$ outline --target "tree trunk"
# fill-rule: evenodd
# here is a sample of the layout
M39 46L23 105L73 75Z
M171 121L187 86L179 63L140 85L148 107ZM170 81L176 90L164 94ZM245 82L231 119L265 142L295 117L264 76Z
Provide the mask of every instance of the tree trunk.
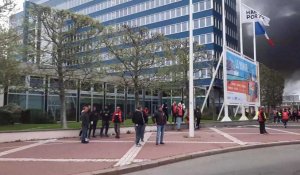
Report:
M3 103L4 106L8 104L8 88L7 84L4 88L4 94L3 98L4 96Z
M137 88L135 86L134 90L135 100L135 107L136 109L139 105L139 92Z
M64 79L63 68L63 64L61 60L62 60L62 53L58 51L58 60L59 60L57 64L58 64L57 69L58 67L58 75L59 91L60 103L61 101L60 117L61 125L63 129L67 129L66 109L65 94Z

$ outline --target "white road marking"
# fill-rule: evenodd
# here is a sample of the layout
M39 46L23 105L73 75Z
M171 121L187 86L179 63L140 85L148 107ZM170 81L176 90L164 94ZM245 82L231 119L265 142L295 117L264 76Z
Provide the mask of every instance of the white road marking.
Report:
M6 155L20 151L31 148L42 145L47 143L56 141L58 139L53 139L49 140L41 141L40 142L24 146L23 146L13 149L2 152L0 152L0 157Z
M75 162L73 163L79 162L77 163L84 162L117 162L121 159L48 159L30 158L0 158L0 162ZM150 161L149 159L136 159L131 162L133 162L140 163L138 162Z
M233 144L233 142L209 142L195 141L163 141L166 143L171 143L186 144ZM154 143L157 141L147 141L150 143Z
M144 140L144 144L143 143L141 147L138 147L134 144L128 151L114 166L122 166L127 165L133 162L133 161L138 154L141 150L145 143L147 142L150 137L152 133L148 132L146 134L145 132Z
M240 145L246 145L247 143L240 140L230 135L215 128L209 128L212 130L228 139L234 142L235 143L239 144Z
M300 133L290 132L292 131L287 131L279 129L272 128L266 127L266 129L270 130L277 131L289 134L296 135L300 135Z

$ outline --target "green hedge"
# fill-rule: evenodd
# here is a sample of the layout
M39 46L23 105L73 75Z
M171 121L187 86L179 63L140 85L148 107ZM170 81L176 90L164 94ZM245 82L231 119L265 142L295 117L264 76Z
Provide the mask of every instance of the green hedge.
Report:
M44 111L37 109L29 109L24 111L23 110L20 120L20 122L26 124L43 124L54 123L53 119L50 118Z

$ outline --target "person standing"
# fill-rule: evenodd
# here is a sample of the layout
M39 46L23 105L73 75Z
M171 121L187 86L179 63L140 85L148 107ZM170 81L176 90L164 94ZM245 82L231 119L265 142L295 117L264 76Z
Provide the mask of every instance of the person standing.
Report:
M156 123L157 127L156 144L156 145L160 144L164 144L163 140L164 136L164 130L166 123L166 117L164 112L163 111L161 106L159 106L158 109L159 110L155 112L153 118L153 122Z
M196 119L196 129L200 129L200 123L201 115L201 111L199 106L198 105L194 111L194 115Z
M183 120L184 112L183 107L181 103L179 103L178 106L178 111L176 119L176 122L177 126L176 128L179 132L181 129L181 124Z
M297 119L297 123L300 118L300 109L298 109L297 116L297 117L296 121Z
M100 131L100 137L103 137L103 131L105 128L105 136L108 137L109 122L111 119L111 114L110 110L109 110L107 105L106 104L103 110L102 110L100 115L102 119L102 125Z
M113 113L112 120L113 124L114 122L114 127L116 135L115 137L119 139L120 137L120 125L123 121L122 120L122 114L121 110L119 106L117 106L115 112Z
M292 115L292 120L295 122L297 119L298 113L296 109L294 109Z
M88 137L88 135L87 131L88 133L89 121L89 108L86 106L85 106L81 114L82 122L82 130L81 139L81 143L87 143L89 142Z
M285 128L287 128L287 123L289 119L289 113L287 109L284 109L283 113L282 111L282 121L284 125Z
M167 118L167 123L169 118L168 111L168 107L167 103L164 103L163 106L163 111L165 114Z
M258 116L258 120L259 124L260 134L267 134L267 132L265 128L266 116L266 115L263 108L262 107L259 109Z
M176 119L178 111L177 105L175 100L172 105L172 121L175 125L176 121Z
M93 133L92 137L96 137L95 134L96 129L99 118L99 111L98 113L97 109L95 105L93 108L93 110L90 114L90 124L88 137L90 138L91 132L93 129Z
M149 110L146 106L143 111L143 115L145 123L143 126L142 133L141 143L142 142L144 142L144 138L145 130L146 126L148 123Z
M145 123L144 117L143 114L142 108L140 105L133 114L132 121L135 125L136 138L135 142L137 147L139 147L142 145L139 143L142 138L143 131L143 127Z

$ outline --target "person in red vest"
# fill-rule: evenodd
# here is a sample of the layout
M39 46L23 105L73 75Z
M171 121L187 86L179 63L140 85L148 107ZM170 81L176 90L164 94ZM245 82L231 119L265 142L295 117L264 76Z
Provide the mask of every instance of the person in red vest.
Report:
M178 107L177 105L178 110L176 111L178 111L176 119L176 122L177 126L176 128L179 132L181 128L181 124L183 120L184 112L183 107L181 103L178 103Z
M289 119L289 111L288 113L287 109L283 109L285 110L282 112L282 121L284 125L285 129L287 127L287 123Z
M178 111L176 101L174 101L172 105L172 121L175 125L176 122L176 119Z
M268 134L268 133L265 128L266 115L264 111L264 109L265 108L261 107L258 112L258 120L259 124L260 134Z
M116 138L120 138L120 125L123 121L122 118L122 114L121 110L119 106L117 106L115 112L113 113L112 120L113 124L114 122L114 127L116 135Z

